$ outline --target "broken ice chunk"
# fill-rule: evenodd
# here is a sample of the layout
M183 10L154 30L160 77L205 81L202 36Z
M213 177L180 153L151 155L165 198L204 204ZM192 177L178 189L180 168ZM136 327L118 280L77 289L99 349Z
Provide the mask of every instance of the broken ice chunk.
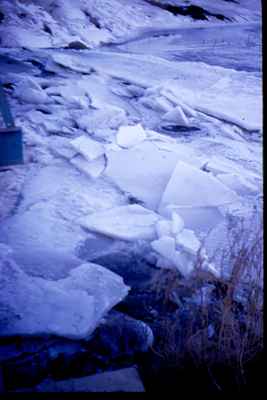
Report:
M189 117L195 117L197 116L197 112L191 107L184 103L185 102L180 101L180 105L182 109L186 116L187 115Z
M126 112L122 109L118 107L114 106L106 106L102 109L93 110L92 114L89 115L85 114L80 117L77 122L80 128L85 130L89 133L94 133L98 129L103 129L107 128L116 129L123 124L127 124L127 119Z
M200 248L201 244L199 240L196 236L194 232L194 231L187 229L183 229L176 237L176 243L181 246L182 246L185 251L187 251L193 255L196 255L197 253Z
M184 222L182 218L175 212L172 212L172 234L175 235L182 231L184 227Z
M47 95L44 90L39 90L31 88L26 88L28 89L22 88L18 88L16 91L16 96L21 100L24 102L32 104L45 104L52 103L55 101Z
M151 109L154 110L162 112L168 112L172 109L172 105L165 97L156 95L157 96L151 95L153 96L145 96L140 99L141 104L142 104L146 107Z
M182 215L184 222L186 227L198 232L207 232L214 227L224 219L223 215L219 207L215 206L199 207L195 206L185 207L181 207L176 205L170 204L163 210L162 214L167 217L171 217L172 212L175 211L181 215Z
M179 106L178 106L173 109L165 114L162 118L164 121L173 122L177 125L187 127L189 126L189 122L181 107Z
M126 149L121 151L109 151L107 154L108 162L105 174L110 178L125 192L131 193L136 198L144 202L146 207L156 210L159 203L163 192L175 167L179 156L173 152L169 152L158 149L156 145L147 141L145 141L140 144L130 149Z
M55 281L31 276L25 273L15 262L8 248L0 244L0 323L1 327L0 336L32 335L36 336L45 335L56 335L74 339L83 339L92 333L107 312L127 295L129 287L124 284L123 280L120 276L97 264L87 263L71 270L67 277Z
M83 135L71 141L71 145L77 150L77 152L84 156L88 161L91 161L96 159L105 153L105 149L103 145L99 142L95 141L88 137L84 135Z
M135 205L129 205L117 207L102 212L98 212L85 217L78 221L81 225L89 230L105 235L127 241L142 240L153 240L156 236L156 231L155 227L156 223L160 217L155 213L139 205L133 204Z
M174 254L173 261L176 267L179 271L184 277L188 277L194 270L195 266L195 262L191 255L187 253L183 252L176 251Z
M75 157L71 159L71 163L82 172L89 176L91 178L98 178L104 170L106 165L104 156L98 158L90 162L87 161L84 157L80 155L76 155Z
M142 142L146 139L146 133L143 128L141 124L138 124L134 126L121 126L117 134L117 142L119 146L126 148L132 147Z
M159 220L156 225L156 230L158 238L160 238L164 236L171 236L172 234L172 226L171 221L163 220Z
M152 242L151 245L152 247L157 253L166 258L172 262L175 254L175 239L169 236L162 236L161 238Z

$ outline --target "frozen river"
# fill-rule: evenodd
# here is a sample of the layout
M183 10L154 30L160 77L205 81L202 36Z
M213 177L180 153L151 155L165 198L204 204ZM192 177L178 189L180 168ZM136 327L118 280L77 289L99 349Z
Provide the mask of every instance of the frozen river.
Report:
M70 268L80 263L76 258L78 246L89 236L80 225L80 217L97 212L129 204L129 198L157 211L155 204L160 201L178 158L195 168L208 169L215 176L219 175L223 182L241 195L242 201L236 209L246 211L261 191L261 47L260 26L256 24L217 25L205 26L196 25L179 29L145 29L121 43L88 50L56 49L0 49L0 72L9 94L18 125L23 126L29 156L34 162L25 165L26 182L14 212L0 230L3 239L15 249L19 260L30 273L42 274L47 267L47 276L54 276L53 261L57 262L59 275L64 277L66 264ZM76 137L88 135L105 146L96 165L79 155L72 149L71 140ZM146 139L139 145L138 150L119 148L117 140L118 127L137 124L144 126ZM165 119L168 111L172 111L179 105L187 116L178 121ZM7 195L2 200L4 213L12 203ZM51 254L49 263L43 254ZM32 225L40 219L43 225ZM216 205L221 201L214 196ZM10 194L15 198L12 186Z

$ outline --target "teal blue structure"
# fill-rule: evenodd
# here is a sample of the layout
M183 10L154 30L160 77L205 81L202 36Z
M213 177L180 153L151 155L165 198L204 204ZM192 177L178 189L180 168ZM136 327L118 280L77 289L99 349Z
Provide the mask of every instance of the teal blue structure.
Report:
M23 163L23 147L22 132L21 128L16 127L12 116L10 108L1 83L0 84L0 110L5 127L3 129L0 124L0 167L14 165Z

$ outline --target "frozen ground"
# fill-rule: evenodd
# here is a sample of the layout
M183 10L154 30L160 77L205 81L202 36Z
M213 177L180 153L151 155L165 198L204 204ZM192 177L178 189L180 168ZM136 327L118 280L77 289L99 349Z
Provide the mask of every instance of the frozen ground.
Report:
M22 270L34 279L63 280L83 262L79 257L79 247L89 239L99 240L103 245L92 249L100 255L105 251L106 236L111 239L113 251L130 241L151 243L151 255L158 266L178 268L185 277L191 273L199 242L211 229L216 228L216 243L208 242L209 252L217 245L223 245L224 238L218 227L223 225L227 215L248 217L256 209L262 194L262 111L260 25L257 21L257 11L249 14L246 1L242 9L228 1L223 9L239 23L206 21L197 24L185 16L178 17L147 2L107 1L96 2L79 1L72 7L70 2L59 2L54 9L51 2L38 1L42 8L23 2L20 12L27 15L8 17L0 26L2 45L0 52L0 66L1 78L10 100L17 122L24 130L25 162L23 166L4 168L0 171L0 241L13 249L13 258ZM90 47L116 40L117 44L91 50L77 50L62 48L76 39ZM13 2L3 2L0 9L7 15L12 12ZM88 12L95 24L88 33L84 19ZM45 33L34 21L33 16L47 28ZM216 274L221 273L207 262L206 268ZM122 13L115 14L116 6ZM67 21L61 30L62 20ZM24 18L26 23L17 23Z

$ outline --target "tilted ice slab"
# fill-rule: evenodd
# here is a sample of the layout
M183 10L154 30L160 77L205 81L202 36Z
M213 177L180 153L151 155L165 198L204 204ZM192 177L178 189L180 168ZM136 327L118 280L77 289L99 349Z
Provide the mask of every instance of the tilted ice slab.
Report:
M144 142L132 149L119 151L111 151L107 152L108 164L105 173L111 179L124 191L130 193L138 199L144 202L146 207L156 210L160 201L163 192L169 180L179 158L179 156L173 152L161 150L154 143Z
M189 122L181 107L179 105L172 110L168 112L164 115L162 119L165 121L176 123L176 125L188 127L189 126Z
M156 236L156 231L155 226L160 217L159 215L139 205L133 204L135 205L130 205L113 208L109 210L92 214L86 217L81 218L78 222L88 230L119 239L128 241L141 240L153 240Z
M134 126L121 126L117 134L117 141L118 145L124 148L129 148L134 146L142 142L146 139L146 133L143 128L141 124L138 124Z
M163 215L169 216L174 209L184 220L186 228L201 230L206 230L217 224L222 217L218 209L219 206L236 202L240 199L236 193L228 188L212 175L186 163L179 160L162 196L159 208L159 213Z
M66 278L55 281L51 281L40 278L32 277L23 272L13 260L8 246L0 245L0 285L1 289L0 296L0 336L27 335L57 335L73 339L82 339L91 334L100 321L104 314L127 295L129 288L123 283L123 279L116 274L97 264L89 263L81 265L70 272Z

